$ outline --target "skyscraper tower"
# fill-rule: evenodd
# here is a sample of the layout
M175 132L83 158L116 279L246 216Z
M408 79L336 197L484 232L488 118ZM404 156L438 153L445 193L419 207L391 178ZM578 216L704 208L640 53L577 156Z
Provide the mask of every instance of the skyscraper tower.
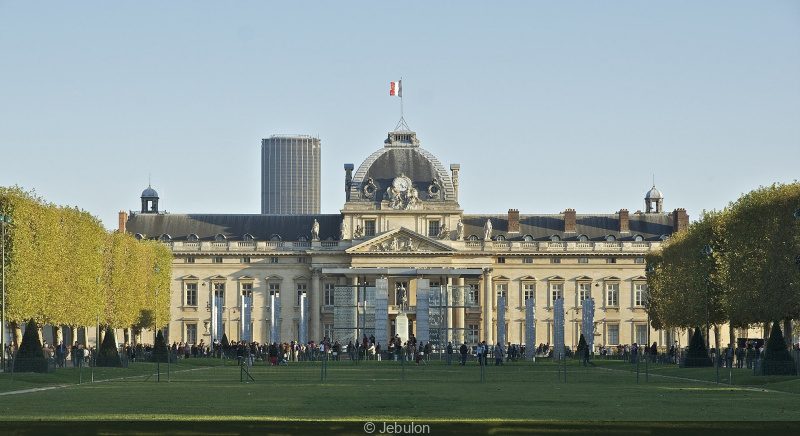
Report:
M273 135L268 138L262 139L262 156L261 161L262 171L261 214L320 214L320 175L321 147L319 138L313 138L307 135Z

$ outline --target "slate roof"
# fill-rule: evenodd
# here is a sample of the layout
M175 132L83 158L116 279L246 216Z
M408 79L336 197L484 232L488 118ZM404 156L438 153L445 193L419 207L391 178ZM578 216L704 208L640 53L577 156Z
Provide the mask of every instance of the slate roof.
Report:
M214 240L217 234L222 234L229 240L244 240L245 234L250 234L258 241L270 240L271 236L276 234L286 241L297 241L301 235L311 240L311 229L315 218L320 224L319 238L324 240L330 237L339 239L342 216L337 214L292 215L230 214L137 214L131 217L125 226L128 233L144 235L148 238L158 238L165 234L169 235L173 241L186 241L190 234L196 234L200 240Z
M603 241L607 235L614 235L619 241L632 240L637 235L641 235L645 240L658 241L662 235L668 235L674 233L672 219L668 214L630 214L629 219L629 233L620 233L618 214L576 214L576 232L564 233L564 216L560 214L552 215L520 215L520 233L508 233L508 218L507 214L499 215L474 215L464 214L463 219L465 239L473 234L482 240L484 235L484 226L487 219L491 219L493 228L492 237L502 235L508 240L522 240L527 234L537 241L549 240L551 236L557 235L563 240L577 240L580 235L586 235L590 241Z

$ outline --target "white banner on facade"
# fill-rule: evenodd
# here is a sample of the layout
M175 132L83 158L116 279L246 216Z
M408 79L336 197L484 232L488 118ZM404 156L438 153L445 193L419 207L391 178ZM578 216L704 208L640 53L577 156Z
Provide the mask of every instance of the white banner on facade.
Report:
M304 344L308 343L308 304L307 297L306 293L302 293L300 297L299 306L299 320L298 337L298 341L300 344Z
M381 343L384 348L387 346L389 333L388 328L388 279L376 279L375 284L376 293L375 294L375 339L377 343Z
M537 346L536 339L535 314L535 302L534 298L529 298L525 300L526 312L526 326L525 337L526 337L525 360L532 361L535 355Z
M420 341L427 343L430 339L429 331L430 327L429 319L430 315L429 310L429 279L418 279L417 282L416 308L417 324L416 326L418 345Z
M280 298L277 294L270 295L270 342L280 343Z
M564 320L565 316L564 307L564 298L560 298L555 300L553 314L554 318L553 325L554 332L553 333L554 342L553 351L553 357L557 359L563 358L565 353L564 334L565 334L564 327Z
M243 341L252 342L252 298L250 297L242 296L241 307L241 340Z
M506 302L506 297L497 297L497 329L496 342L502 346L505 350L506 342L505 314Z
M223 314L224 304L224 298L216 296L212 300L212 336L211 340L213 345L215 340L221 342L224 334Z
M581 333L583 334L590 352L594 351L594 320L595 303L593 298L587 298L582 301L582 320Z

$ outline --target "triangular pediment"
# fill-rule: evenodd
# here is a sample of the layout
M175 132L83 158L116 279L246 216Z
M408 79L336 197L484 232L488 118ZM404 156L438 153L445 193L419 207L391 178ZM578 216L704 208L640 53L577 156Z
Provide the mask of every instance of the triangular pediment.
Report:
M592 278L585 275L578 277L575 280L575 281L580 282L593 281L593 279Z
M565 281L566 280L562 277L557 275L546 278L548 281L561 282Z
M642 275L635 277L630 280L634 281L645 281L647 280L646 276L640 276Z
M190 274L183 277L182 280L187 281L198 281L199 279L199 278L195 276Z
M353 246L346 250L347 253L415 253L438 252L456 252L453 248L445 244L402 227L384 233L360 244Z

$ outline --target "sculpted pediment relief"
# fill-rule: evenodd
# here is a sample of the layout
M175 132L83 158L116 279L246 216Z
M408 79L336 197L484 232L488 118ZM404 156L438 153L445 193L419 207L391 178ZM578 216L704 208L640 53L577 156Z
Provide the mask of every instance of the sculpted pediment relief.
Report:
M345 250L349 253L394 253L403 252L414 253L437 252L455 252L453 248L438 241L424 236L404 228L398 228L390 231L357 245Z

